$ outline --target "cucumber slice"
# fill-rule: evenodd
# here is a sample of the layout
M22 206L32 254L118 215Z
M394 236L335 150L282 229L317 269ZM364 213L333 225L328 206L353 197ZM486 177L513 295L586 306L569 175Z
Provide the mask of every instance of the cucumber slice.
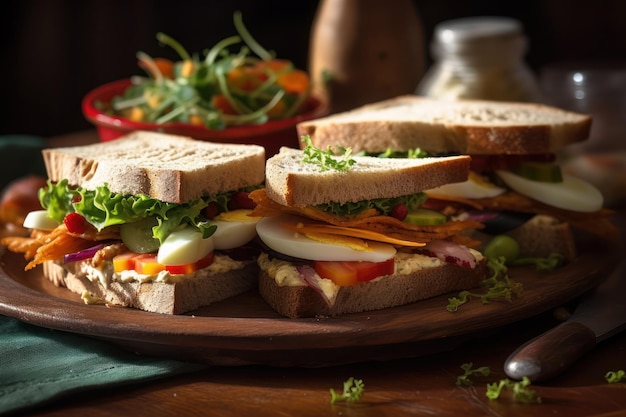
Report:
M551 163L538 162L532 161L526 161L521 163L517 166L511 169L511 172L530 180L542 182L557 183L562 182L563 178L560 167L558 165Z
M420 208L409 212L403 221L414 225L423 226L438 225L445 224L448 218L443 214L439 212L432 210Z
M138 253L149 253L156 252L160 245L159 240L153 237L152 228L157 225L157 219L154 217L148 217L136 222L122 224L120 227L120 236L124 244L132 251Z

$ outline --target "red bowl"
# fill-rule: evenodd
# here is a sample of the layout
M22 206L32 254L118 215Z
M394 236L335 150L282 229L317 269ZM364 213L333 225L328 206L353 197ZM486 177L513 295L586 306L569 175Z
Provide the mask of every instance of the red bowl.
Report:
M262 124L230 127L223 130L212 130L205 127L178 122L173 122L161 124L136 122L120 117L105 114L94 105L96 101L108 102L115 96L121 95L132 82L126 79L109 83L96 88L88 93L82 101L82 110L85 117L96 126L101 141L110 141L136 130L155 131L191 137L200 140L222 143L257 144L264 146L266 153L266 158L276 154L282 146L296 148L300 147L296 126L300 122L324 116L328 114L327 108L321 101L311 96L305 104L305 109L303 113L292 118L267 122Z

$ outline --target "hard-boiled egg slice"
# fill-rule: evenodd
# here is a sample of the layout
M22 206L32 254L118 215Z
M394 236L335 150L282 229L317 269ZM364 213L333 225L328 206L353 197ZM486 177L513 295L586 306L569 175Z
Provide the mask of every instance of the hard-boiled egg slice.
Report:
M603 205L603 196L599 190L591 184L585 181L567 174L563 174L563 182L543 182L531 180L505 170L499 170L495 172L510 188L519 193L546 204L559 208L582 212L593 212L599 210Z
M52 230L59 226L59 223L55 220L49 217L47 210L36 210L28 213L23 222L23 227L31 229Z
M172 232L163 242L159 248L157 256L157 261L162 264L167 265L183 265L193 263L207 256L210 252L214 250L214 245L213 236L203 239L201 232L191 227L186 227L182 229Z
M467 180L463 182L448 184L426 191L427 194L449 196L467 198L487 198L494 197L503 193L505 189L497 186L481 176L473 172L470 172Z
M363 244L357 245L352 239L348 242L344 236L333 237L332 235L316 236L312 239L307 236L284 227L285 222L296 224L303 219L296 216L286 215L262 218L256 225L257 232L262 241L273 250L289 256L310 260L333 261L361 261L382 262L394 256L397 250L391 245L378 242L360 240Z
M252 217L248 215L252 210L241 209L222 213L213 219L217 226L215 233L213 234L215 249L220 249L225 250L239 247L249 242L256 237L256 225L261 217Z

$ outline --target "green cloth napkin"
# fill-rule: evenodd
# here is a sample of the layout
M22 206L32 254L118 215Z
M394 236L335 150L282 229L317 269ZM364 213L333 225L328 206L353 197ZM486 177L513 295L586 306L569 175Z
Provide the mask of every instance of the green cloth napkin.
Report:
M68 394L91 389L140 382L205 369L208 365L198 364L136 355L110 343L75 334L33 326L5 316L0 316L0 414L40 405Z
M99 387L133 383L203 369L206 365L138 356L110 343L75 334L47 329L27 324L0 314L0 414L36 406L70 393ZM46 145L43 138L27 135L0 135L0 191L12 180L31 174L46 176L41 151Z

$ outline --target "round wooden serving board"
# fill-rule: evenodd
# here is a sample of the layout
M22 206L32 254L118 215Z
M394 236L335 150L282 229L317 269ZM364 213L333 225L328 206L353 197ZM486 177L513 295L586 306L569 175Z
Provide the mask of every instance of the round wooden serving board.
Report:
M377 311L325 318L291 319L282 317L269 308L256 293L252 292L218 303L185 315L173 316L145 312L133 309L84 304L78 296L63 288L57 288L43 277L39 268L25 273L22 254L5 253L0 256L0 313L39 326L82 334L111 341L125 348L141 354L196 361L223 366L258 364L277 366L327 366L366 361L414 357L455 348L466 340L487 335L501 328L542 313L572 300L598 285L618 263L620 256L616 245L600 239L594 239L579 245L580 256L573 262L552 272L537 272L531 267L509 269L509 277L523 284L524 292L520 298L483 304L478 299L462 305L456 313L447 311L448 298L457 294L449 294L404 306Z

